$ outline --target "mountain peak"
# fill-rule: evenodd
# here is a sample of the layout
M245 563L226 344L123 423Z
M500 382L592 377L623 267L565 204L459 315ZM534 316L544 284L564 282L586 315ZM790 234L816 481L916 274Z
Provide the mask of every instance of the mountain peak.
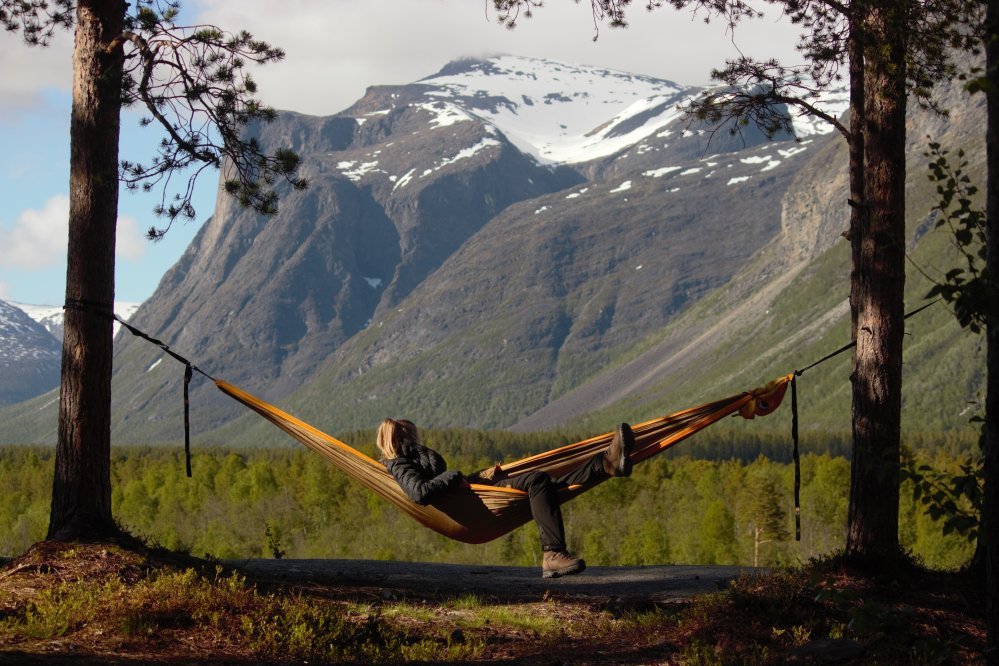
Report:
M449 62L436 73L417 82L422 82L440 77L465 75L474 73L487 74L493 73L495 70L494 60L502 58L506 54L493 54L495 55L477 57L473 56L467 56L455 59Z
M453 61L436 74L420 81L429 97L450 101L498 128L520 149L543 163L575 164L609 156L656 132L677 118L676 104L683 98L700 90L682 87L670 81L617 71L544 59L498 54L487 58L466 58ZM628 131L620 131L627 124Z

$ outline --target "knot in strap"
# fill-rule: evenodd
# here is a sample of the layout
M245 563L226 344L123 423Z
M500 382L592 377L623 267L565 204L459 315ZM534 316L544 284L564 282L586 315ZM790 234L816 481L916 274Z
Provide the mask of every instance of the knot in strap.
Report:
M752 419L758 416L765 416L773 412L780 406L788 386L794 375L792 373L772 381L764 386L755 389L749 392L751 398L738 412L743 418Z

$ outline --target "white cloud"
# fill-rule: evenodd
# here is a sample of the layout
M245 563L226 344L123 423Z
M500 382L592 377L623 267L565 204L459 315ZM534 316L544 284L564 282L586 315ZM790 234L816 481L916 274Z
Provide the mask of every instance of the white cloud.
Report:
M70 33L63 31L56 34L48 47L28 47L17 35L5 35L0 41L0 62L4 62L4 73L0 80L0 122L16 121L22 113L39 109L43 104L43 93L52 89L66 91L70 89L72 77L71 63L72 37Z
M0 228L0 266L36 271L58 265L64 262L67 249L67 235L69 211L69 198L60 194L49 198L39 210L30 209L22 212L10 228ZM134 261L140 258L145 250L144 236L136 220L128 215L118 218L116 246L116 256L125 260Z
M119 216L117 223L116 248L116 257L129 261L137 261L144 255L148 242L136 219L130 216Z
M454 58L507 53L598 66L664 78L688 85L708 83L710 71L740 53L722 21L703 24L703 17L665 7L649 13L636 3L629 12L630 26L622 30L601 26L598 40L593 42L594 27L588 3L577 4L568 0L547 3L530 19L522 19L513 31L498 25L490 3L461 0L350 0L285 0L280 12L273 11L270 0L203 0L186 4L182 15L195 21L215 24L229 30L244 28L287 53L285 61L251 69L266 102L278 108L316 114L340 112L362 96L367 86L409 83L432 74ZM742 52L760 58L775 57L794 63L800 59L791 55L798 33L788 22L767 18L737 25L734 41Z
M15 267L32 271L44 269L57 264L65 257L67 242L67 223L69 212L69 198L64 195L56 195L47 200L40 210L27 210L21 213L11 229L0 229L0 264L9 267Z
M404 84L432 74L453 58L501 53L549 58L655 76L690 85L707 83L710 70L743 53L759 58L775 57L788 63L800 61L793 49L798 31L760 1L758 9L771 12L767 18L743 22L731 34L721 20L705 24L702 16L665 7L648 13L637 3L630 8L628 29L601 27L596 41L589 5L562 0L537 9L531 19L522 18L514 31L500 26L491 4L466 0L285 0L277 13L269 0L191 0L181 9L181 24L211 23L229 30L245 29L287 51L285 62L250 68L266 101L279 108L326 115L342 110L362 96L367 85ZM41 105L44 90L70 90L72 34L58 31L48 48L29 47L15 34L0 40L0 62L4 62L4 76L0 78L0 123Z

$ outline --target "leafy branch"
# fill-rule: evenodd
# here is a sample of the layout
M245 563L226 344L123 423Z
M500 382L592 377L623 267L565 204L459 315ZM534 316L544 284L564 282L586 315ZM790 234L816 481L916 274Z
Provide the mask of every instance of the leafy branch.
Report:
M752 123L770 139L782 132L793 134L792 118L785 109L796 106L800 113L820 118L831 125L849 140L850 131L839 119L818 107L817 103L828 84L814 81L808 77L807 69L781 66L776 60L759 62L743 57L729 62L724 70L714 70L711 77L727 84L724 89L711 91L691 102L684 110L689 116L716 126L732 123L730 131L733 135Z
M943 535L957 533L972 542L978 538L983 494L982 460L968 457L959 466L960 473L937 472L930 465L918 462L911 454L905 452L901 469L903 480L911 480L913 500L923 506L925 513L935 520L943 520Z
M948 151L932 140L925 155L930 159L928 180L937 184L938 199L932 210L938 213L936 228L948 227L953 243L961 255L964 264L948 271L941 282L936 282L927 294L927 298L941 297L951 305L957 319L962 326L977 334L982 332L987 323L994 322L999 314L999 287L986 267L986 224L985 213L973 205L972 201L978 190L966 172L968 163L963 150L957 152L958 166L952 166L948 158Z
M693 5L693 12L706 11L705 22L709 22L712 15L724 17L730 27L743 18L757 18L763 14L743 0L645 0L643 4L645 9L650 12L664 6L671 6L677 9L683 9ZM628 26L626 13L633 0L590 0L595 32L593 40L597 41L600 24L605 23L614 28L623 28ZM534 10L544 6L543 0L491 0L500 24L510 28L515 28L520 17L533 18ZM579 5L582 0L573 0Z
M268 215L276 214L278 197L272 187L278 179L284 179L295 189L305 189L307 180L296 175L301 160L294 152L281 148L268 155L255 137L246 137L245 127L253 121L271 122L277 113L256 98L257 86L245 68L247 62L263 64L283 59L284 53L244 31L230 34L214 26L178 26L175 21L180 5L172 0L139 0L126 31L109 45L108 50L124 49L126 62L123 80L123 104L141 104L150 115L140 121L145 125L156 123L166 132L150 165L123 160L118 173L128 189L149 191L160 185L164 196L155 211L169 220L164 228L152 228L147 232L150 239L160 239L177 217L193 218L196 213L191 203L196 179L207 167L221 169L225 192L236 197L240 204ZM168 203L167 195L173 176L188 171L186 182Z
M175 23L181 6L177 0L137 0L132 6L122 4L126 29L108 44L107 53L122 52L125 62L122 81L122 104L142 106L148 114L140 123L159 125L166 133L150 163L121 161L118 176L128 189L147 191L160 187L163 196L154 211L168 220L163 228L150 227L147 234L151 240L162 238L177 217L193 218L196 213L192 204L195 183L203 171L212 167L222 172L223 188L243 205L266 215L276 214L278 198L273 186L282 179L298 190L308 187L307 180L296 175L302 160L293 151L281 148L269 153L246 130L252 122L271 122L277 114L256 97L257 85L246 70L247 63L264 64L281 60L285 53L243 31L231 33L211 25L183 26ZM77 3L73 0L0 0L0 23L8 32L19 32L29 45L46 46L56 30L73 28ZM173 179L181 174L186 177L171 197Z
M54 0L50 2L46 0L0 0L0 24L6 31L14 33L20 32L27 45L38 46L47 45L57 28L70 29L75 21L75 0Z

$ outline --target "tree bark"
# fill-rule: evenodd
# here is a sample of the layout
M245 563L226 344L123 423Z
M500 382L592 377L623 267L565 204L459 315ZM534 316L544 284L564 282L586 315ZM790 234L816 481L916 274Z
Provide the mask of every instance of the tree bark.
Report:
M875 560L891 559L899 553L898 536L902 346L904 329L905 149L906 80L905 19L902 3L888 2L864 9L864 140L866 175L866 199L861 203L865 208L850 236L854 267L851 279L852 332L856 342L852 380L853 448L846 551L849 556Z
M986 540L986 661L990 666L999 665L999 532L996 528L999 523L999 323L992 317L986 323L987 357L986 417L983 453L984 463L984 488L982 529L979 538ZM987 159L986 215L987 254L986 272L994 284L999 271L999 167L999 0L987 0L986 33L986 68L987 126L986 137Z
M123 57L120 49L108 54L107 45L122 32L126 4L120 0L80 0L77 5L73 69L74 73L71 129L69 238L57 451L48 538L58 540L101 538L118 533L111 512L110 463L110 420L112 353L112 320L100 314L113 312L115 247L118 194L118 151Z

